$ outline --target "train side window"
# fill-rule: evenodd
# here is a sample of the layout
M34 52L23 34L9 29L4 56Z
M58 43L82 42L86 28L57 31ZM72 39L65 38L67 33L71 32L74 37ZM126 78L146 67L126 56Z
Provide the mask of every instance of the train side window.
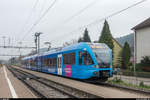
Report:
M29 59L30 65L31 66L33 66L33 63L32 62L34 61L30 60Z
M50 68L52 65L52 59L50 59Z
M64 54L63 57L63 64L67 64L74 65L75 63L75 53L67 53L69 54Z
M49 67L54 68L52 67L56 67L56 62L57 62L56 58L48 58L50 59L46 59L45 63L46 61L46 66Z
M90 65L94 64L94 63L89 53L86 51L87 52L83 53L84 65Z
M57 59L55 58L53 58L54 65L52 66L56 67Z
M42 62L42 66L45 67L46 67L47 63L47 59L43 58Z
M48 59L48 67L50 67L50 59Z
M34 61L34 66L38 66L37 62L38 63L37 58L36 57Z

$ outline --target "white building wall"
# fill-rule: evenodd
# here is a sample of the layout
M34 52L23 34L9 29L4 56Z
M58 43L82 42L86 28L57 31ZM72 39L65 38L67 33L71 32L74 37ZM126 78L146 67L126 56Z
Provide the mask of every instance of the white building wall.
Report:
M146 27L148 28L144 28L142 29L136 30L136 43L137 49L136 47L137 53L136 52L137 57L136 62L139 63L140 63L141 60L143 56L150 56L150 27Z

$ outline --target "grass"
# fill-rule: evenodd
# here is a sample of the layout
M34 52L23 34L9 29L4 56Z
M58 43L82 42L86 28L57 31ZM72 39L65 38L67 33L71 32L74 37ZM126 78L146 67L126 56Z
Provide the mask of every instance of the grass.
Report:
M112 79L114 80L108 80L107 82L111 84L116 84L122 86L132 87L132 88L145 89L150 90L150 86L146 85L142 82L141 81L139 85L137 85L129 83L126 82L120 79L116 78Z

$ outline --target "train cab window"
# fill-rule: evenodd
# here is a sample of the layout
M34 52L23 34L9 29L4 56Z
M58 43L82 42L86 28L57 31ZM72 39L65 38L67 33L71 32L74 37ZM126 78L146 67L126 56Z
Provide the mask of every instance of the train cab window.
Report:
M89 53L87 52L85 52L84 57L84 64L86 65L90 65L94 64L94 63Z
M67 53L69 54L64 54L63 57L63 62L64 64L68 64L72 65L75 64L75 53Z
M90 65L94 64L94 63L89 53L87 51L85 52L79 52L79 64L82 64L82 61L84 65Z

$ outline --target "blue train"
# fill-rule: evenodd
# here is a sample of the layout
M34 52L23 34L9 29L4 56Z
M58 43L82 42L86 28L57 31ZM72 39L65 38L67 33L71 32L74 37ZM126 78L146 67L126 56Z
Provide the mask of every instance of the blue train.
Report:
M47 73L50 73L67 77L78 79L98 79L107 80L108 78L113 76L112 63L112 51L106 44L102 43L94 43L83 42L68 46L67 46L63 48L56 48L42 54L25 57L22 60L22 67L27 68L31 70L40 71Z

